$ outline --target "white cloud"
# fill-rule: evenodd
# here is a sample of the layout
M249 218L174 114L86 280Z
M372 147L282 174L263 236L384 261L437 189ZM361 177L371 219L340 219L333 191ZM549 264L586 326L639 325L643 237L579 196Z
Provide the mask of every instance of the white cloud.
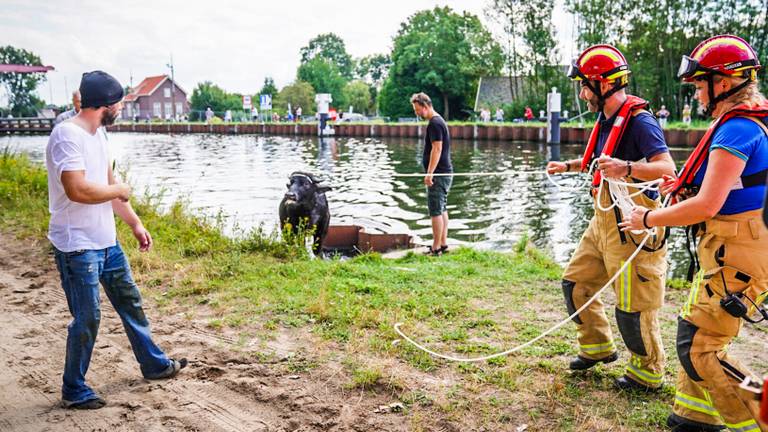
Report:
M75 89L83 72L96 69L106 70L127 85L132 74L134 85L146 76L169 73L165 65L173 53L177 82L190 92L200 81L211 80L229 91L251 93L259 90L266 76L272 76L280 87L294 80L299 60L299 49L319 33L334 32L345 40L348 50L354 57L390 51L392 38L402 22L415 12L439 5L447 5L458 11L465 10L480 16L484 22L484 0L403 0L343 2L323 2L304 0L266 2L222 0L204 3L179 1L137 0L129 2L106 2L102 0L63 0L56 2L33 2L18 0L3 0L3 13L0 17L0 39L3 43L27 49L39 55L45 63L57 67L49 76L54 103L64 103L69 97L66 92ZM45 100L49 99L49 84L44 84L38 91Z

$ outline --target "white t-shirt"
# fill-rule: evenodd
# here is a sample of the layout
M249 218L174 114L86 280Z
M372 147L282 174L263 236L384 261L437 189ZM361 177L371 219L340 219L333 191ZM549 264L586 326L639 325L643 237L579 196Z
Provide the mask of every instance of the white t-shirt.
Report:
M99 127L94 136L71 121L65 121L55 127L50 136L46 151L46 164L48 175L49 209L51 215L48 238L57 249L64 252L103 249L114 246L116 242L116 229L111 202L96 204L84 204L73 202L67 197L61 181L62 171L85 171L85 176L87 181L107 186L109 161L106 134L104 129Z

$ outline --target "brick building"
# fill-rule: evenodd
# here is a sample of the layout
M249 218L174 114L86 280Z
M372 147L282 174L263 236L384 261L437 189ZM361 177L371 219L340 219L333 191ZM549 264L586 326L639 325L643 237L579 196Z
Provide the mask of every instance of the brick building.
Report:
M124 105L121 118L127 120L135 118L139 120L156 119L179 119L188 114L190 109L186 91L181 88L166 75L146 77L142 82L128 93L124 99Z

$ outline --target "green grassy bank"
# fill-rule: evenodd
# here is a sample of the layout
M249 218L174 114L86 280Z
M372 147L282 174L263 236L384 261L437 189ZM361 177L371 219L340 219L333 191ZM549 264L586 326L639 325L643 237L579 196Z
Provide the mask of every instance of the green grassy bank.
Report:
M619 393L612 389L612 379L623 374L623 362L578 374L567 372L567 360L576 353L574 327L570 324L537 345L516 355L480 364L454 364L440 361L395 341L394 322L406 322L404 330L441 351L470 356L495 352L535 336L565 316L559 279L562 269L543 253L522 242L510 253L484 252L463 248L436 259L413 253L394 261L373 253L348 260L310 260L296 240L283 241L276 235L256 230L235 239L224 236L216 220L193 216L180 203L160 212L156 196L133 199L133 205L154 237L155 246L151 252L140 254L128 229L119 222L119 234L145 296L153 298L159 307L199 317L204 308L207 325L221 331L235 331L247 338L270 339L285 331L301 331L320 345L334 348L323 354L293 362L291 366L297 373L321 367L330 360L344 365L344 387L387 394L406 405L405 418L412 430L433 430L440 418L466 426L461 430L513 430L521 424L529 424L528 431L632 430L637 431L661 431L674 393L670 385L658 394ZM0 154L0 229L7 235L44 239L48 219L46 172L23 156L6 153ZM662 316L664 340L670 358L666 383L672 383L676 366L673 350L675 311L686 293L680 288L671 288ZM445 383L438 388L424 381L431 376Z

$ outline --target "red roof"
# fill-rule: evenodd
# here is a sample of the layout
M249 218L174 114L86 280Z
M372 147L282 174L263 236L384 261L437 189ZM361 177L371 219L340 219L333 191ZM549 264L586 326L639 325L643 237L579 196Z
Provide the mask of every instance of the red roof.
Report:
M127 95L124 99L125 102L130 102L135 101L138 97L147 96L151 95L165 80L170 78L166 75L160 75L145 78L132 92Z

